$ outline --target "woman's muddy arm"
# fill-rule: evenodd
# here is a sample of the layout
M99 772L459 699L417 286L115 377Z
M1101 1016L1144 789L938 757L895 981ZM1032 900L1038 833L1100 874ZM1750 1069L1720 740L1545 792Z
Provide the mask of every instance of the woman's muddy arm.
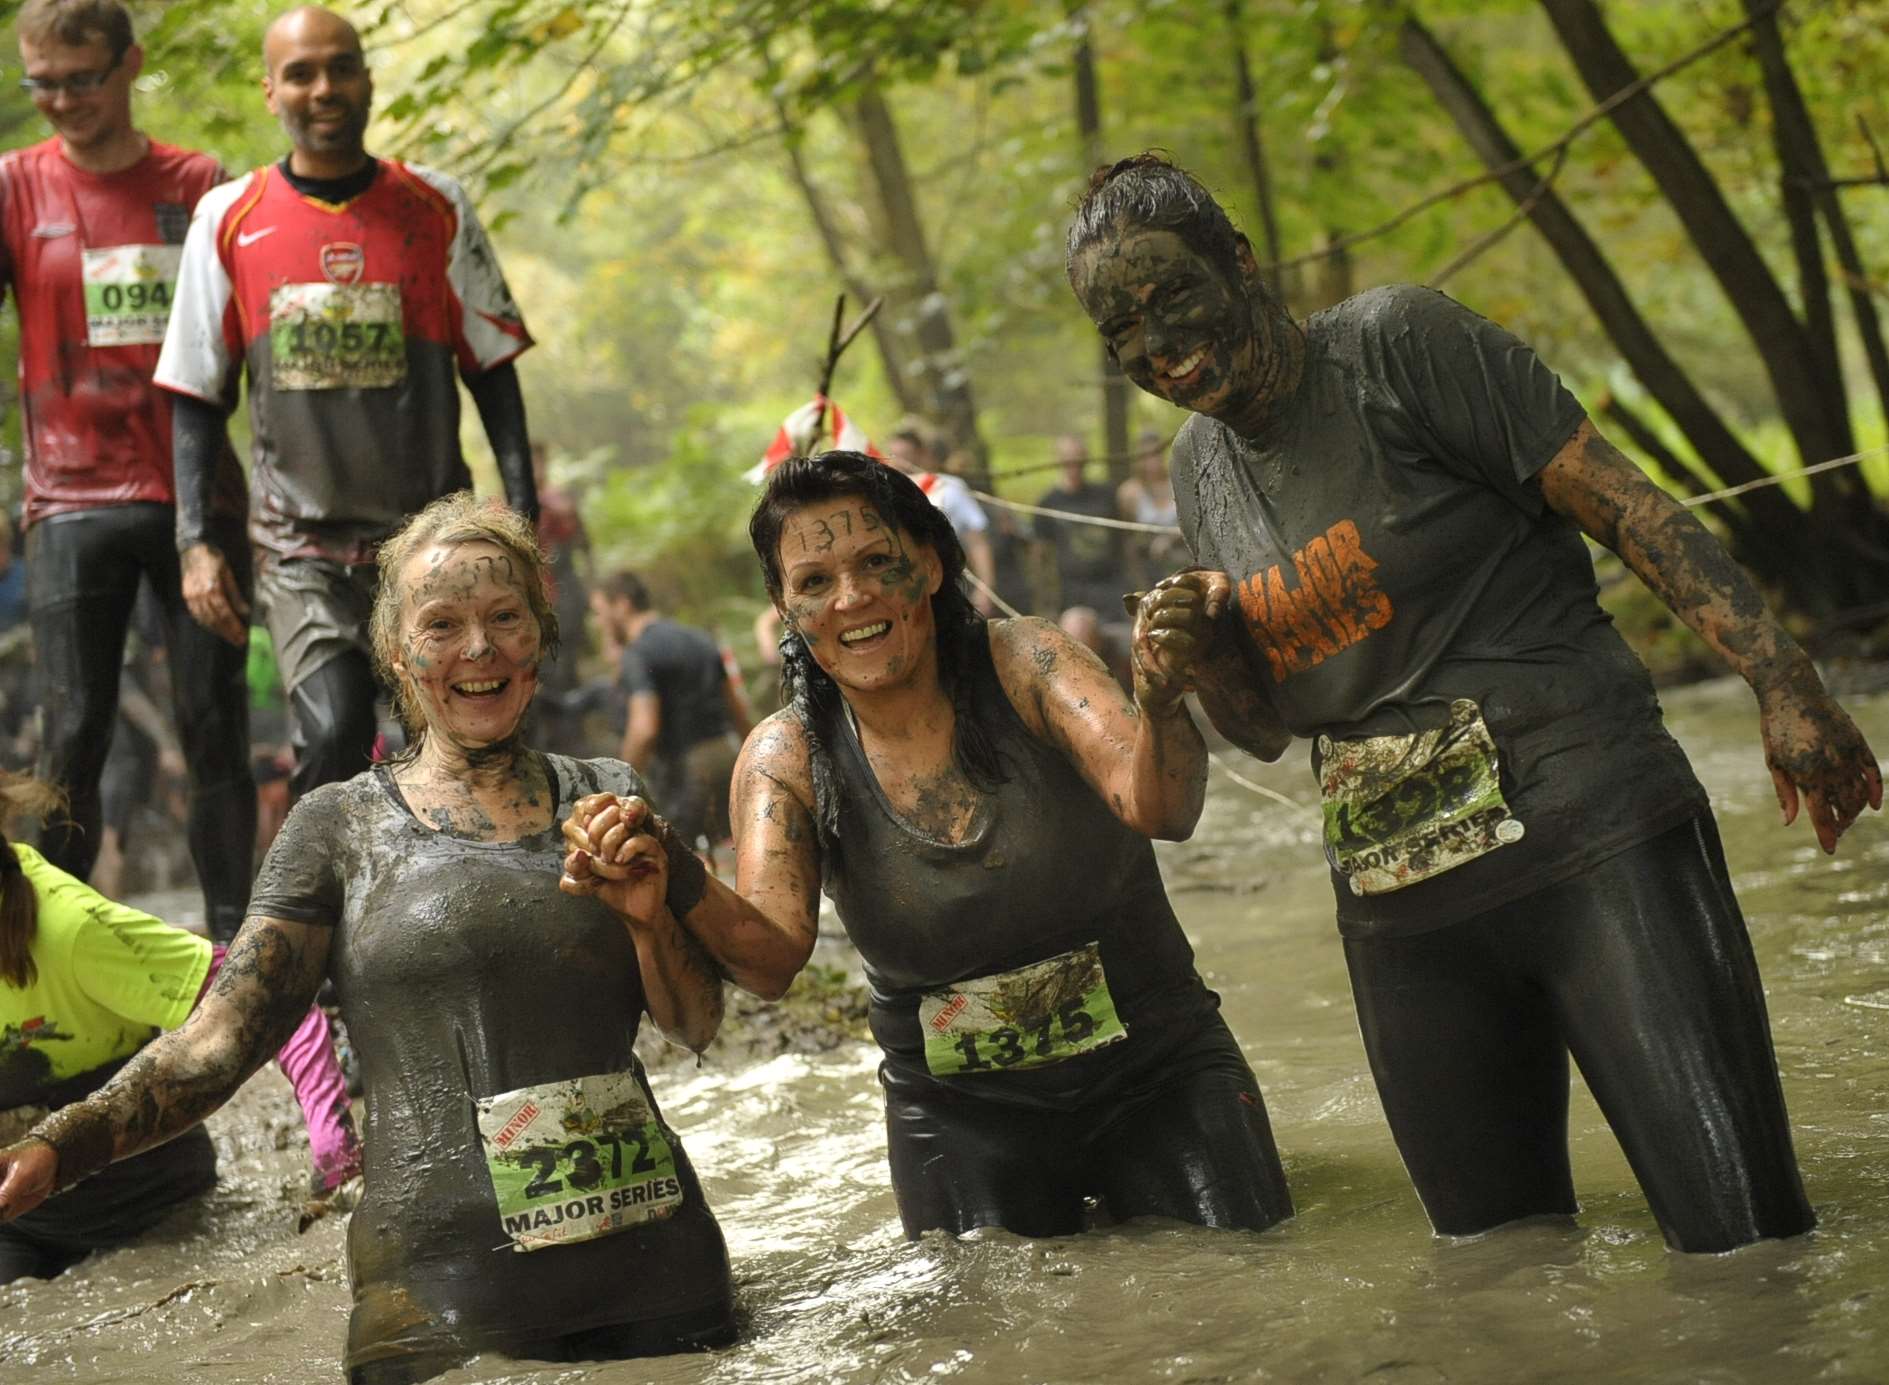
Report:
M1146 836L1182 841L1192 833L1205 800L1206 747L1182 700L1185 687L1146 666L1143 653L1135 653L1135 697L1125 694L1096 654L1047 621L1028 617L994 623L990 628L993 659L1006 694L1031 732L1059 749L1122 822ZM1148 639L1144 619L1137 619L1135 638L1138 652Z
M765 999L780 999L810 957L818 931L820 865L808 742L792 711L782 711L764 720L748 737L735 768L731 790L731 817L736 849L737 884L733 892L716 880L712 887L733 897L711 933L697 932L733 983ZM688 926L696 930L696 917L691 914Z
M1695 516L1659 488L1585 420L1539 475L1545 502L1615 553L1665 604L1751 686L1758 699L1765 755L1786 825L1795 819L1802 793L1821 847L1828 853L1865 805L1880 809L1883 783L1873 754L1850 718L1826 691L1811 660L1771 614L1743 571Z
M181 1027L155 1038L99 1091L50 1115L28 1134L57 1151L55 1190L63 1190L113 1162L163 1143L211 1115L288 1040L312 1004L326 967L331 928L270 918L253 918L240 931L211 990Z

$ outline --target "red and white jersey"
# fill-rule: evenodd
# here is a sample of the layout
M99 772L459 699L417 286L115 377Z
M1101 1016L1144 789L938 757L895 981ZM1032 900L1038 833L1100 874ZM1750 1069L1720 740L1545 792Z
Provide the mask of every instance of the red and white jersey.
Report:
M279 167L265 167L218 189L199 204L184 247L171 321L155 378L162 387L215 402L232 398L240 365L248 365L254 447L252 528L256 542L282 556L324 556L363 562L377 543L428 502L471 484L459 447L458 373L474 375L513 359L532 343L484 231L458 182L432 170L383 159L367 189L340 205L299 192Z
M141 161L114 174L92 174L69 163L57 138L0 156L0 292L13 288L22 326L19 371L25 450L25 524L68 511L128 503L174 503L170 399L152 384L192 208L225 176L214 158L153 141ZM220 511L241 504L240 474L228 456L217 494Z

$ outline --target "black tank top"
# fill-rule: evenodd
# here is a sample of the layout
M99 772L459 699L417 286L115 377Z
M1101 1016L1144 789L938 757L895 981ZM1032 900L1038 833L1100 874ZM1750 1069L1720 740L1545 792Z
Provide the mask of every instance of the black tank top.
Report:
M1194 971L1193 954L1166 898L1150 841L1121 824L1060 751L1034 737L1022 723L998 680L983 631L967 642L964 675L972 680L972 706L991 731L1008 773L1007 782L982 798L967 839L954 845L920 834L903 820L885 796L844 711L823 738L832 747L842 796L838 819L839 849L825 859L823 884L863 961L871 996L870 1024L891 1069L1001 1100L1066 1107L1103 1095L1184 1041L1219 1002ZM1045 1067L930 1078L917 1013L924 993L1043 960L1095 943L1128 1038Z

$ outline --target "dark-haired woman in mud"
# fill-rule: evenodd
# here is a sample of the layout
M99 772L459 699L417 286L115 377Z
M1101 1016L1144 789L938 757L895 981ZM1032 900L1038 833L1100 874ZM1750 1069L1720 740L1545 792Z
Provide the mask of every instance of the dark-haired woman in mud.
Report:
M734 777L738 888L783 935L811 948L823 882L865 964L885 1092L893 1186L907 1235L995 1226L1035 1237L1083 1229L1086 1199L1098 1199L1113 1220L1153 1214L1216 1227L1266 1228L1292 1208L1257 1082L1200 978L1160 882L1149 837L1186 838L1202 809L1205 747L1181 699L1191 644L1205 609L1192 581L1175 582L1144 599L1136 622L1133 700L1090 652L1041 619L985 622L959 588L965 558L949 522L902 473L856 452L786 460L770 474L750 528L769 592L786 619L785 680L791 703L750 735ZM710 950L747 964L753 949L709 938Z
M1181 526L1211 590L1230 594L1196 677L1214 724L1261 759L1277 759L1295 735L1310 738L1341 933L1370 1064L1402 1158L1437 1231L1463 1236L1526 1216L1575 1212L1565 1134L1570 1050L1624 1148L1670 1246L1716 1252L1809 1229L1814 1220L1798 1175L1757 971L1703 790L1664 725L1648 676L1601 611L1582 533L1613 549L1757 694L1764 750L1787 826L1803 800L1826 852L1866 804L1881 807L1881 776L1862 736L1714 538L1595 431L1578 403L1523 342L1436 292L1404 285L1369 291L1297 325L1265 287L1249 244L1195 179L1149 154L1100 170L1069 231L1067 265L1074 291L1125 372L1145 391L1193 412L1170 457Z
M536 545L524 519L464 494L434 503L384 546L371 640L415 748L403 758L308 795L294 809L264 862L247 921L214 988L184 1027L153 1042L95 1095L56 1114L0 1156L0 1216L14 1217L48 1194L191 1128L229 1097L280 1042L330 975L363 1066L367 1120L365 1191L348 1233L353 1305L345 1363L353 1383L422 1381L481 1351L550 1361L615 1358L713 1345L731 1338L730 1275L723 1239L679 1141L663 1120L631 1047L645 1010L672 1037L699 1052L721 1020L720 977L675 918L726 906L691 855L647 831L639 778L623 763L538 754L516 740L555 636ZM569 813L608 844L597 860L567 848L558 820Z

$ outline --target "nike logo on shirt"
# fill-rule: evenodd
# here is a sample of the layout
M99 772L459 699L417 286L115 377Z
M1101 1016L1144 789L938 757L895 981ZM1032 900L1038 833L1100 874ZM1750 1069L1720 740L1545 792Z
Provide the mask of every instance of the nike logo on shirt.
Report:
M236 238L239 247L246 247L263 238L273 233L277 228L272 226L252 232L240 232Z

